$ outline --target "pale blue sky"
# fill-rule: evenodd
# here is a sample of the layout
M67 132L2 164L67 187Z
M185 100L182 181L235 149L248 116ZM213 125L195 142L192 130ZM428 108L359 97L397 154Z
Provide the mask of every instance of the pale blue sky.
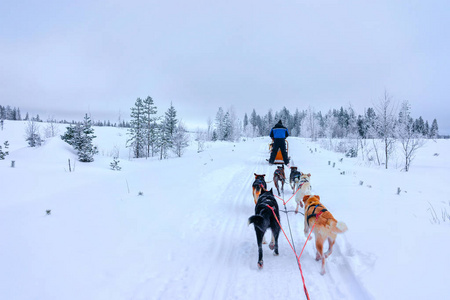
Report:
M183 1L177 0L155 1L20 1L1 0L0 6L0 104L20 107L22 111L39 112L42 118L52 115L59 119L82 116L89 111L95 119L116 120L120 112L126 119L137 97L152 96L162 113L172 101L182 119L189 123L205 124L208 117L214 117L219 106L226 108L233 106L240 117L254 109L264 115L270 108L278 110L285 106L292 111L310 106L323 111L351 104L359 114L380 99L386 90L398 101L409 100L415 117L421 116L430 121L437 117L441 133L450 134L450 102L448 90L450 74L450 1L302 1L298 0L272 1Z

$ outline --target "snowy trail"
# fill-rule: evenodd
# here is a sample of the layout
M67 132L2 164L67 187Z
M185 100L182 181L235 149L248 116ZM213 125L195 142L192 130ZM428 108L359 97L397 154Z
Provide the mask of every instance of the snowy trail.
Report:
M252 226L247 226L247 218L254 213L254 205L251 195L251 185L254 179L253 173L266 173L266 181L271 181L276 166L267 165L267 143L264 139L258 146L258 151L254 151L255 144L240 152L241 161L236 160L224 170L220 171L215 170L204 176L217 176L217 172L227 173L226 182L222 182L215 194L205 213L210 215L209 220L204 222L203 228L196 228L202 231L214 230L214 242L207 244L207 250L201 254L203 262L194 273L198 276L193 284L189 299L240 299L244 297L266 299L274 298L293 299L305 299L300 275L295 257L283 234L279 238L280 256L273 256L267 245L263 246L265 265L263 271L256 268L257 250L255 234ZM324 277L319 274L319 263L315 261L314 242L309 242L301 260L307 286L311 299L372 299L358 280L346 258L339 249L339 244L344 241L338 238L335 251L327 262L327 273ZM289 218L296 248L300 251L305 240L303 233L303 216L290 213ZM281 223L290 239L286 214L281 213ZM285 185L285 202L292 194L289 185ZM295 207L295 200L291 199L287 206L288 211ZM297 152L306 146L297 144L295 140L292 147L297 148ZM308 172L317 173L322 171L312 167ZM306 148L299 153L304 157L308 156ZM309 160L310 166L317 165L317 161ZM207 189L207 193L211 198L211 189ZM272 181L268 188L274 187ZM284 208L280 200L280 208Z

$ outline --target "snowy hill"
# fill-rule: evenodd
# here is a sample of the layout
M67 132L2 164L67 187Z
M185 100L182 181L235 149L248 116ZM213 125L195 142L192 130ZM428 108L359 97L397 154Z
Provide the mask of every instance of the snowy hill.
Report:
M247 226L247 220L255 211L250 189L255 173L265 173L268 181L272 178L275 167L266 163L269 138L256 138L237 143L209 143L204 152L197 153L193 144L183 157L165 160L149 159L131 159L125 144L127 138L125 129L96 126L94 143L100 148L93 163L75 163L75 170L69 173L68 158L72 163L77 159L73 150L58 137L48 139L41 148L28 148L24 138L25 122L7 122L0 134L0 143L8 139L10 146L10 155L0 162L0 238L0 295L4 299L305 299L300 275L294 254L283 235L279 239L279 256L273 256L268 246L264 244L264 268L258 271L256 238L253 226ZM329 152L304 139L290 138L290 154L301 171L310 173L313 191L338 220L345 221L350 230L338 236L333 254L327 260L326 275L320 276L320 263L315 261L314 243L309 241L300 261L311 299L420 299L443 298L450 293L447 271L450 261L447 251L450 221L445 215L450 209L448 178L450 174L450 141L429 142L418 154L410 172L362 166L357 159L342 158L341 154ZM296 249L301 248L305 242L302 216L289 213ZM119 154L122 171L112 171L109 167L113 155ZM282 228L288 229L286 214L281 213ZM286 185L284 199L291 197L292 191ZM296 206L293 199L287 205L290 210ZM433 219L432 208L436 211L438 222ZM334 169L327 161L336 162ZM10 168L13 159L16 168Z

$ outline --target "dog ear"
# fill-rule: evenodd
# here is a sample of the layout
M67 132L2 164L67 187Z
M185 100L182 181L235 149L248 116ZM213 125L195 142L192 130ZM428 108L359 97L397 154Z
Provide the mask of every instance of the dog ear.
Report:
M309 173L306 175L309 177L311 177L311 174Z
M307 199L309 199L310 195L305 195L303 198L303 202L306 202Z
M319 195L315 195L315 197L319 200L320 200L320 196Z
M265 174L261 175L261 176L265 177Z

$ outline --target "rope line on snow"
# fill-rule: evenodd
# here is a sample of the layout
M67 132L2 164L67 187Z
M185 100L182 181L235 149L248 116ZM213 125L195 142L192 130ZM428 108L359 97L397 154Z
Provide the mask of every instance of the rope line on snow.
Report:
M291 243L279 221L275 213L274 208L268 205L267 205L272 211L275 218L280 227L290 246L293 251L295 256L297 260L298 265L300 272L303 284L304 291L306 296L308 300L310 300L309 294L306 287L305 281L302 270L300 260L300 256L297 255L295 248Z
M300 185L299 187L291 197L285 202L284 199L278 196L274 195L277 198L282 201L285 206L296 194L300 189L301 187ZM283 194L284 196L284 192L283 190Z

